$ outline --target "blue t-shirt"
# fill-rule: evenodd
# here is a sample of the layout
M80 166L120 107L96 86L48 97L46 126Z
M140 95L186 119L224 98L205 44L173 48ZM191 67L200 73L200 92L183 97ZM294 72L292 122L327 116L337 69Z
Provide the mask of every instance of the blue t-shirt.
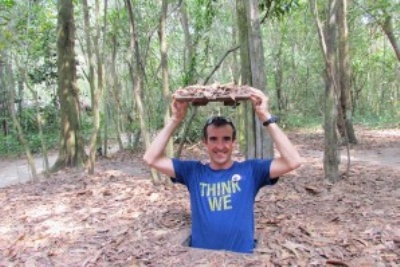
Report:
M252 253L254 246L254 204L255 198L259 190L262 186L274 184L278 179L270 180L269 171L272 160L263 160L255 159L242 162L234 162L230 169L222 170L214 170L210 168L208 164L204 164L198 161L185 161L173 159L173 164L176 176L175 181L184 184L188 188L190 195L192 226L191 246L199 248L222 250L226 250L245 253Z

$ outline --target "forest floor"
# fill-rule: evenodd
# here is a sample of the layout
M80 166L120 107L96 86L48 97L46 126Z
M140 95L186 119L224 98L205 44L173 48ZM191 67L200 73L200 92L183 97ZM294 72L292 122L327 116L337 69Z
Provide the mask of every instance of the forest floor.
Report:
M288 134L302 155L305 162L298 170L281 178L276 186L260 189L255 206L257 247L252 255L190 248L182 244L189 234L190 222L190 210L187 190L181 185L155 185L149 180L150 174L141 159L141 154L134 155L126 151L118 152L107 158L100 158L94 176L70 169L53 174L51 178L16 184L15 179L2 184L0 191L0 266L358 266L400 266L400 129L374 130L356 127L360 144L350 148L351 160L350 172L346 175L346 149L342 148L341 180L333 184L324 179L322 162L323 148L323 135L321 131L292 131ZM207 158L201 145L193 145L184 151L184 158ZM1 160L0 180L7 176L7 166L19 163Z

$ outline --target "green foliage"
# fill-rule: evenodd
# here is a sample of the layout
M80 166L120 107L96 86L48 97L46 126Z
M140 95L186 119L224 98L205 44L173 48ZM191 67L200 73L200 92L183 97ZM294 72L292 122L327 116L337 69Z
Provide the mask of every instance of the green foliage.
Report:
M366 112L355 117L353 121L357 124L361 124L364 126L371 128L377 129L396 128L400 128L400 123L398 119L400 115L400 114L387 113L380 115L376 113L372 112Z
M216 1L210 0L196 0L193 5L189 6L188 12L189 17L193 18L194 31L192 35L193 40L192 47L196 49L193 54L191 58L187 59L189 63L186 70L182 76L182 80L180 83L183 87L194 82L197 78L202 76L201 70L199 68L206 65L209 58L209 51L211 42L211 39L216 37L210 34L210 31L215 24L214 23L219 11L218 10Z
M41 116L43 120L43 128L44 132L49 133L53 132L54 130L59 128L60 120L59 121L60 115L60 111L53 105L48 105L47 107L42 110L42 114Z
M267 81L271 107L277 115L276 87L281 88L283 107L280 124L285 128L310 127L322 124L321 112L324 94L324 66L314 22L308 6L308 0L259 0L260 17L267 15L268 20L263 25L263 34ZM397 117L399 79L397 70L398 62L378 24L387 14L391 15L395 31L399 14L399 0L354 0L349 3L350 42L352 70L353 99L355 106L355 122L369 124L389 123ZM195 0L191 1L170 1L166 28L170 90L175 90L190 83L202 83L224 53L235 45L237 23L232 5L235 0ZM57 1L28 1L0 0L0 49L6 51L26 69L31 83L41 96L54 88L57 81L56 62L56 31ZM161 88L160 55L160 46L157 32L161 5L159 1L133 0L143 71L143 100L147 116L147 125L152 133L162 128L166 105ZM130 37L127 12L122 0L108 5L105 49L106 79L109 87L108 68L115 38L117 51L116 68L122 111L123 127L134 131L140 128L139 121L133 111L135 106L127 61ZM240 55L239 51L229 54L209 83L216 81L223 83L241 79L236 76L241 65L233 59L239 60ZM32 145L39 148L36 114L35 109L26 109L20 114L21 124ZM59 115L55 108L47 107L41 110L45 140L51 135L58 139ZM187 13L192 52L191 58L187 58L189 53L181 23L181 10L179 4L185 5ZM199 140L205 114L198 115L189 130L189 141ZM82 37L83 20L80 0L73 0L75 5L77 36L78 42ZM0 137L1 144L0 151L18 151L19 142L13 137ZM93 128L92 117L82 112L82 132L85 137L89 137ZM78 71L86 68L81 49L76 49L79 60ZM26 87L18 98L31 97ZM105 101L116 106L113 96ZM133 116L128 122L128 114Z
M281 19L293 10L299 6L299 0L262 0L260 1L259 2L259 9L262 11L267 11L265 12L270 15L267 16L270 17Z
M46 59L44 63L29 71L28 74L30 81L34 84L36 84L45 83L46 87L57 83L58 74L57 73L56 59L56 55L54 54L51 56L46 57Z
M59 131L55 131L54 127L52 132L46 133L43 138L47 149L52 149L57 147L59 140ZM42 150L42 146L41 139L39 134L30 134L32 135L27 135L28 142L32 153L40 153Z
M202 131L204 124L204 119L202 116L198 115L193 120L190 128L186 136L186 142L191 143L197 142L201 140L202 140L203 135ZM177 134L175 142L179 143L180 142L182 137L183 131L181 131ZM183 127L180 129L183 130Z
M0 156L15 156L23 153L23 147L21 146L19 141L18 141L16 133L11 132L8 136L0 135Z
M320 116L312 115L314 116L304 116L306 115L299 113L301 112L292 112L289 114L287 114L279 116L280 122L279 120L279 125L284 129L306 128L311 128L318 127L322 125L323 118Z
M211 26L214 17L216 13L216 10L214 9L213 2L215 1L209 0L196 0L195 3L194 7L195 25L196 31L200 32L205 29L206 29Z
M82 136L85 141L85 142L89 141L91 134L93 130L93 117L87 113L86 112L82 112L81 115L81 132Z
M40 108L40 117L43 131L47 133L51 133L54 129L58 129L59 121L59 111L54 106L50 105L44 108ZM25 108L18 114L18 118L22 127L23 131L28 134L35 134L39 133L39 131L36 112L36 108L32 107L28 107L30 108Z
M6 157L22 155L25 152L23 147L19 141L16 132L12 131L7 136L1 135L0 138L0 157ZM32 153L38 153L42 151L42 147L40 138L39 134L35 133L30 133L25 136L27 140ZM47 149L49 149L57 147L59 139L59 131L54 131L46 134L45 133L44 139Z
M11 8L15 5L15 0L0 0L0 11Z
M24 132L36 133L38 131L38 127L36 117L36 113L35 108L25 108L18 114L18 118L22 127Z
M393 116L393 112L392 114L386 113L382 115L379 115L373 112L365 113L356 115L353 119L353 124L360 124L367 127L372 128L380 129L391 128L400 128L400 123L398 119L400 114ZM285 115L279 116L280 119L279 124L283 129L310 128L321 128L323 124L323 116L315 116L311 117L309 116L305 116L299 113L292 113Z

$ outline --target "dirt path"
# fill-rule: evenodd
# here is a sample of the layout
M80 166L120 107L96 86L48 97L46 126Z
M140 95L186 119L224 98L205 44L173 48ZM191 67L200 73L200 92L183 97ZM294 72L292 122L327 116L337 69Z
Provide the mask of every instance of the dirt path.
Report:
M31 180L32 178L31 172L29 168L28 161L24 158L20 158L16 159L0 159L0 189L7 186L26 182ZM39 155L34 156L35 162L36 170L38 174L44 172L44 159ZM49 165L52 166L56 161L58 156L58 152L53 151L48 154ZM109 155L115 154L118 150L118 145L111 145L108 151ZM89 151L86 152L89 153Z
M0 188L3 187L19 183L23 183L28 181L32 179L31 173L29 169L28 161L25 159L2 159L0 162ZM35 156L35 161L36 171L39 173L43 172L44 168L44 163L43 158L39 156ZM53 153L48 156L50 166L55 163L57 158L57 154Z
M365 163L373 165L384 166L394 168L400 170L400 147L396 147L392 148L385 148L369 150L350 150L350 163ZM323 152L318 150L302 150L302 156L307 157L319 158L323 159ZM346 164L348 159L346 150L341 150L341 163Z

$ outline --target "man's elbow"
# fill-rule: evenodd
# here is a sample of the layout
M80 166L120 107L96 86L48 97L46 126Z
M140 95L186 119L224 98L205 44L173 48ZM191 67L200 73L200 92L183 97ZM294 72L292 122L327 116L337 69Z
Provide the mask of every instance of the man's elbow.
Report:
M154 159L145 153L143 157L142 158L145 163L149 166L152 166L154 163Z
M302 158L299 156L295 158L290 162L290 165L289 165L292 170L294 170L298 168L302 165Z

